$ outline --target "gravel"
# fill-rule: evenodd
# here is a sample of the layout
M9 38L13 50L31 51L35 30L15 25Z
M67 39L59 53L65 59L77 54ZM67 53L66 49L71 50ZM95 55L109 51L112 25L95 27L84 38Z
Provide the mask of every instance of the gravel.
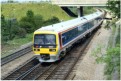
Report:
M34 56L34 53L32 52L29 53L24 55L6 64L1 67L1 78L5 76L9 73L16 68L21 65L29 59Z
M105 80L106 78L104 75L104 69L105 65L104 63L100 63L98 64L95 59L97 58L93 56L92 53L98 46L102 46L102 53L99 55L104 54L105 54L108 43L109 38L111 34L110 30L104 29L104 27L102 27L100 31L93 40L92 42L91 40L92 44L91 44L89 49L87 53L88 54L85 54L84 58L80 60L79 61L77 64L75 74L74 80Z

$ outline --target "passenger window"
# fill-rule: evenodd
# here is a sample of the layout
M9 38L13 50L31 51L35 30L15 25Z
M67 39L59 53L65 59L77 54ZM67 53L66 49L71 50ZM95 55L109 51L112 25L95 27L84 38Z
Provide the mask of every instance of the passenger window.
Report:
M65 36L62 36L62 41L65 45L66 37Z

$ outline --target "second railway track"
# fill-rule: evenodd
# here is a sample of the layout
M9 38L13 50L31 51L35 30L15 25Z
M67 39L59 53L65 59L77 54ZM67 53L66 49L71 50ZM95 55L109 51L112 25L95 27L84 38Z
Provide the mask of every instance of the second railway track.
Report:
M1 65L7 64L8 63L15 59L20 57L32 51L32 43L30 43L30 45L18 50L15 52L5 57L1 58Z
M35 58L37 57L33 57L30 59L25 63L21 66L17 68L6 76L6 77L3 78L3 80L16 80L21 77L22 77L22 75L26 74L27 71L32 68L39 63L37 59Z

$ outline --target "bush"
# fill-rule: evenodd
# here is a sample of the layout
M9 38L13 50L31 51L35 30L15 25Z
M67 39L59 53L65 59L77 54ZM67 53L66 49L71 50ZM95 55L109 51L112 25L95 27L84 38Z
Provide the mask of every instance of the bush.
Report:
M51 21L53 25L54 24L59 22L59 19L56 17L52 17Z
M24 17L20 20L20 24L19 24L21 28L24 28L25 29L27 33L31 33L35 31L33 30L35 30L42 26L44 21L43 22L43 17L40 15L34 15L34 13L30 10L28 10L26 14L26 17Z
M120 67L119 69L120 65L120 48L118 45L117 47L108 49L107 52L106 57L105 55L104 61L107 65L105 70L105 74L110 76L108 76L108 79L111 79L111 77L110 77L113 72L114 74L114 67L118 69L116 69L119 73L118 77L119 75L120 77Z
M34 18L34 23L35 25L34 30L35 30L41 27L42 25L43 27L44 22L43 17L40 15L35 15Z
M2 39L1 37L2 41L3 42L7 42L8 40L12 40L16 35L15 31L17 31L18 27L18 23L16 19L17 18L5 19L5 18L2 14L1 19L1 32L2 36L1 34Z
M57 17L53 17L50 19L46 21L44 21L42 16L40 15L33 15L35 14L31 11L33 10L28 10L26 14L26 17L24 17L20 20L19 25L20 27L25 29L27 33L31 33L35 31L37 29L43 26L44 26L57 23L59 22L59 19Z
M30 10L28 10L26 14L26 17L21 18L20 23L19 21L19 25L20 27L25 29L27 33L29 33L33 32L34 26L35 28L34 17L34 13Z
M52 17L52 18L46 21L45 20L43 26L45 26L57 23L59 22L59 19L56 17Z
M25 22L23 21L19 23L19 26L24 29L25 29L26 32L29 33L33 32L34 28L33 29L34 25L32 23L28 22Z
M21 38L25 38L26 37L26 33L25 29L21 28L19 28L17 32L17 36Z
M26 14L27 17L29 18L33 18L34 16L34 14L32 10L28 10Z
M1 41L2 43L6 42L9 38L8 35L10 33L7 32L6 21L4 15L1 15Z

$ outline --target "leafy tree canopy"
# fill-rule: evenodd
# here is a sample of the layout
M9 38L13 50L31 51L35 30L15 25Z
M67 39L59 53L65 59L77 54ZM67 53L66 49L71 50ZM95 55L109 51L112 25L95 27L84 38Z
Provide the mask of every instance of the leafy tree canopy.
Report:
M28 10L26 14L28 18L29 17L30 18L34 16L34 14L32 10Z
M111 10L111 12L115 14L119 19L120 17L120 0L108 0L107 5L107 9Z

